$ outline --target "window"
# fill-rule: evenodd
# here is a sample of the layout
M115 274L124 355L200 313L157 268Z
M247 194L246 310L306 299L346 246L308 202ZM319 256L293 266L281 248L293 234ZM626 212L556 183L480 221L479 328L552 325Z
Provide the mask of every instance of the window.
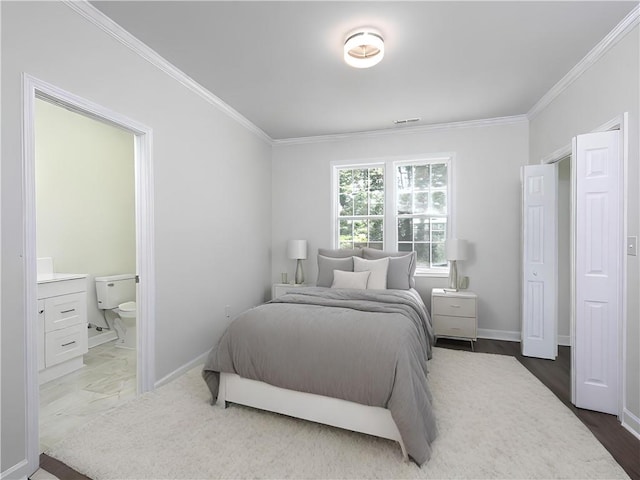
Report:
M417 251L417 273L426 274L447 273L447 265L444 244L452 226L451 196L451 156L442 157L397 161L390 160L376 164L346 165L334 165L334 201L336 205L336 215L334 223L336 230L335 244L340 248L366 247L396 251Z
M342 168L338 170L339 198L338 220L339 226L339 248L349 248L368 247L382 249L383 245L384 211L384 167Z

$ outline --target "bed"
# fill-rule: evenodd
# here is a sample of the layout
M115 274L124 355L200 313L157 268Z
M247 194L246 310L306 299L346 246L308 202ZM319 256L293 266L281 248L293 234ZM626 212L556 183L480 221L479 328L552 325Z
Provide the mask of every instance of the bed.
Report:
M203 370L203 376L217 404L224 407L231 402L394 440L400 444L403 456L421 465L431 457L431 444L437 433L427 375L427 361L430 357L433 338L430 319L422 300L409 279L398 284L394 278L401 261L394 261L394 267L389 269L389 257L364 260L387 260L383 262L364 262L368 274L358 275L356 263L362 268L362 262L346 256L327 262L319 258L318 287L300 287L267 303L244 312L233 321L209 355ZM378 281L384 274L386 287L404 286L409 288L361 288L364 285L382 286L372 282L370 273L386 262L387 268L377 270ZM403 272L408 262L403 259ZM355 281L360 288L352 288Z

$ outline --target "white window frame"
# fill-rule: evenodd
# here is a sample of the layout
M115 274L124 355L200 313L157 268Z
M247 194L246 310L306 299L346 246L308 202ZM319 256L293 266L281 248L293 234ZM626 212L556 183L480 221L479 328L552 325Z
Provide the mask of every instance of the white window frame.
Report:
M332 244L333 248L339 248L338 214L339 210L338 189L339 191L338 170L346 168L373 168L384 166L385 200L383 231L384 250L393 252L397 251L398 236L397 231L396 200L397 193L396 170L397 166L433 163L448 163L447 180L448 184L447 201L448 219L447 223L446 238L455 238L456 234L455 221L456 217L455 198L455 154L450 152L386 158L336 161L331 162L331 176L332 180L331 191L331 210L332 214L331 225ZM448 277L449 269L448 264L445 268L419 268L416 272L416 276L435 277Z

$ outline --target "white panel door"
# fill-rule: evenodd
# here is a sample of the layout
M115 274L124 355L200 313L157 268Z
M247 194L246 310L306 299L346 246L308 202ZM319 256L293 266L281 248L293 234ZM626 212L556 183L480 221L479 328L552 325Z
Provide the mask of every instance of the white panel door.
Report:
M521 346L523 355L533 357L552 359L557 357L557 180L557 165L530 165L522 168L523 228L523 274Z
M577 407L618 415L619 403L619 330L622 308L622 263L624 258L623 217L623 185L618 131L608 131L577 136L574 142L574 155L576 167L576 279L575 292L574 369L575 390L574 402Z

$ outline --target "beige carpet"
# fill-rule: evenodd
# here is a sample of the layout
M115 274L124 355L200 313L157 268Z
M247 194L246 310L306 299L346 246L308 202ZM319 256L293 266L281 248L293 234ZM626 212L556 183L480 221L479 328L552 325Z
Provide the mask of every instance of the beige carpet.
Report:
M200 377L200 369L195 369L170 384L99 416L45 452L94 479L263 478L535 478L628 478L623 470L581 422L545 387L512 357L458 351L436 348L430 369L440 434L434 444L432 459L422 468L403 462L398 443L234 405L224 410L210 406L207 387Z

